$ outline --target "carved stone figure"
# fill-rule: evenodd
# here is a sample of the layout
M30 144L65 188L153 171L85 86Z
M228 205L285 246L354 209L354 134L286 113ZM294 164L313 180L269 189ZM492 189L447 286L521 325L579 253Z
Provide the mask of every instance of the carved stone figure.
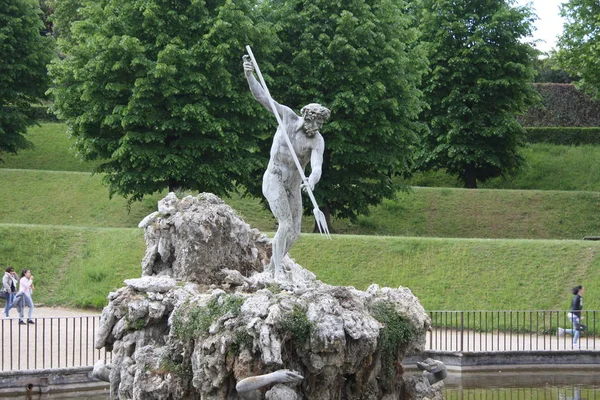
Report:
M303 379L302 375L301 375L295 371L284 369L267 374L249 377L242 380L236 385L236 390L239 396L244 400L255 400L259 398L259 389L274 383L281 383L296 382ZM292 390L291 394L285 393L285 400L295 400L295 394ZM274 392L278 391L276 388Z
M281 272L281 264L284 257L294 242L298 239L301 229L302 205L301 189L303 185L302 177L297 168L290 148L286 142L281 125L275 134L270 152L270 158L267 169L263 177L262 191L279 225L272 243L272 255L269 267L277 280ZM310 162L311 171L306 184L312 191L320 179L322 171L324 140L319 131L330 115L330 110L316 103L309 104L302 108L300 116L288 107L274 101L274 106L278 113L302 169ZM252 93L259 103L271 113L270 97L254 76L255 69L250 59L245 56L243 64L245 75Z
M444 379L448 376L448 372L445 364L441 361L428 358L422 362L417 362L417 367L424 372L422 373L432 385Z
M443 389L444 385L443 380L447 377L448 373L447 369L444 363L438 360L428 358L421 362L417 362L417 367L424 372L421 374L414 374L404 377L404 382L401 399L405 400L443 400Z

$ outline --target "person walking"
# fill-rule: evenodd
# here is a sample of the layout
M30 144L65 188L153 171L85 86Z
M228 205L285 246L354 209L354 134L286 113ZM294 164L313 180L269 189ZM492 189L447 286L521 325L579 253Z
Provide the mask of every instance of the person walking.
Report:
M13 306L14 298L16 293L17 283L17 275L13 267L8 267L5 271L2 281L2 290L7 293L5 308L5 314L6 318L10 318L9 311Z
M21 274L21 278L19 282L19 290L15 298L15 303L19 311L19 317L20 319L19 324L24 325L26 324L24 317L24 308L26 305L29 309L28 312L28 316L27 323L35 324L32 318L34 306L32 299L32 293L34 289L33 280L33 276L29 269L24 269Z
M559 336L561 336L568 333L573 335L573 349L580 349L579 343L580 333L582 327L581 323L582 315L584 287L582 285L578 285L571 290L574 295L571 303L571 307L569 312L567 315L572 324L572 329L564 329L559 327L557 332Z

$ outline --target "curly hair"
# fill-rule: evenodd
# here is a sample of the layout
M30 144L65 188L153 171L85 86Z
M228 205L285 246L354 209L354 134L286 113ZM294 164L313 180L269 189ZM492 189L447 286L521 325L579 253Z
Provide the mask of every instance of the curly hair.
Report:
M301 114L303 118L313 119L318 118L324 121L330 117L331 111L325 107L324 107L317 103L311 103L301 108Z

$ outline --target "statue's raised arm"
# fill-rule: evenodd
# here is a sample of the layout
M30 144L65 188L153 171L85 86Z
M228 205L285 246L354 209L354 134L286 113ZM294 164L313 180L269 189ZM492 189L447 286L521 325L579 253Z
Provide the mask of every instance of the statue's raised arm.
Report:
M256 78L255 75L255 69L253 63L248 55L243 55L243 63L244 73L249 85L250 91L258 102L266 108L269 112L274 113L269 102L269 95L263 88ZM286 112L296 115L292 110L287 107L280 104L273 99L272 99L276 109L278 110L280 118L283 119Z

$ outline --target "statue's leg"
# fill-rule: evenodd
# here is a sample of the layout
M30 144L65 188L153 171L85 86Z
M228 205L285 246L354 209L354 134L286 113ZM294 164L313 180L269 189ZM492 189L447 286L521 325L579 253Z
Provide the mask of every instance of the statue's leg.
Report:
M278 229L272 241L272 255L269 268L273 270L276 278L281 274L281 263L287 251L288 247L287 243L292 239L293 233L293 219L290 208L288 197L283 183L281 179L281 175L273 173L266 173L263 179L263 193L269 204L271 210L278 222Z
M290 212L292 216L292 224L289 239L286 243L286 248L284 254L286 254L290 249L293 243L299 238L301 230L302 216L303 212L302 205L302 199L300 186L298 185L298 190L291 190L288 192L289 196L289 202Z

